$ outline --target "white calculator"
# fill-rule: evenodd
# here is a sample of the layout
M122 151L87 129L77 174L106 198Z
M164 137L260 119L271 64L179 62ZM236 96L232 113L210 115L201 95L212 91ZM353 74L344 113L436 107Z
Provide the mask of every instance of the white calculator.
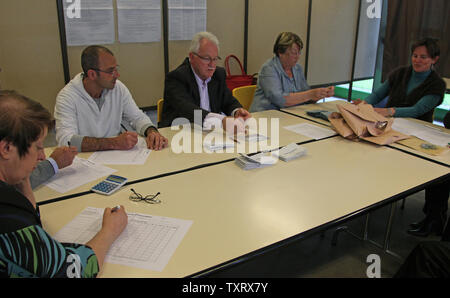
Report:
M127 178L115 175L109 175L106 179L92 187L91 190L98 193L106 195L110 195L116 191L127 182Z

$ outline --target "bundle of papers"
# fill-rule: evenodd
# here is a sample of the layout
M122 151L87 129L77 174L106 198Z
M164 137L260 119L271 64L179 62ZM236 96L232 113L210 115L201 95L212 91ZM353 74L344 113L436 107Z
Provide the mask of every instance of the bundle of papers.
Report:
M226 138L222 139L219 139L205 140L203 144L205 148L211 151L218 151L225 150L228 148L233 148L235 145L234 141L230 139Z
M268 154L263 152L252 156L249 156L245 154L240 154L240 156L235 159L235 163L240 167L245 170L249 170L257 168L260 168L272 165L276 163L277 159L270 155L266 155Z
M280 149L273 152L272 154L282 160L286 162L298 158L307 154L307 149L296 144L296 143L292 143L286 146L285 146Z
M267 136L257 133L259 132L253 131L247 131L249 132L238 134L234 139L235 141L239 143L242 141L253 142L259 142L267 140L268 138Z

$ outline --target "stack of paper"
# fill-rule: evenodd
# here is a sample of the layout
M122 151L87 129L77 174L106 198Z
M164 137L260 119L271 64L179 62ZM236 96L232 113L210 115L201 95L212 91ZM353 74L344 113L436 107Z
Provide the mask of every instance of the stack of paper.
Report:
M279 150L273 151L273 155L286 162L300 157L306 155L307 151L307 149L296 144L296 143L292 143L288 145L283 147Z
M209 150L212 151L217 151L224 150L228 148L233 148L234 146L234 141L225 139L226 140L222 141L204 142L204 147Z
M204 148L211 151L219 151L224 150L228 148L232 148L235 146L235 142L224 134L222 133L211 132L204 138L203 143Z
M260 153L252 156L249 156L245 154L240 154L240 156L235 159L235 163L240 167L245 170L249 170L257 168L260 168L272 165L276 163L277 161L278 160L270 155L266 155L266 153Z
M236 141L239 143L241 142L239 141L255 142L259 142L267 140L268 138L267 136L260 134L256 132L249 132L245 134L239 134L233 139Z

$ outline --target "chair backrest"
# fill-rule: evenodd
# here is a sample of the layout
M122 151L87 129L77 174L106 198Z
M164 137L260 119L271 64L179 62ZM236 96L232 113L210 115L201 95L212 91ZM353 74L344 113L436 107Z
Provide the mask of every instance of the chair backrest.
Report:
M250 110L249 109L252 103L254 94L256 89L256 85L248 85L250 86L246 86L235 88L232 92L233 96L237 99L246 110Z
M161 121L163 106L164 99L162 98L158 100L157 105L157 122L159 123Z

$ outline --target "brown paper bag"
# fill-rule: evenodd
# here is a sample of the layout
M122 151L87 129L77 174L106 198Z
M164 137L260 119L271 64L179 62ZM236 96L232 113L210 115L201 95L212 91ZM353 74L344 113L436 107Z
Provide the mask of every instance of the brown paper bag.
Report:
M391 129L394 120L387 118L376 112L370 104L363 103L356 105L349 103L344 103L336 105L340 113L332 113L329 118L330 122L338 133L343 137L351 139L359 138L381 145L386 145L401 140L409 138L408 136Z
M331 114L328 118L333 127L336 132L345 138L350 139L358 139L358 136L357 136L346 122L340 113L335 112Z

